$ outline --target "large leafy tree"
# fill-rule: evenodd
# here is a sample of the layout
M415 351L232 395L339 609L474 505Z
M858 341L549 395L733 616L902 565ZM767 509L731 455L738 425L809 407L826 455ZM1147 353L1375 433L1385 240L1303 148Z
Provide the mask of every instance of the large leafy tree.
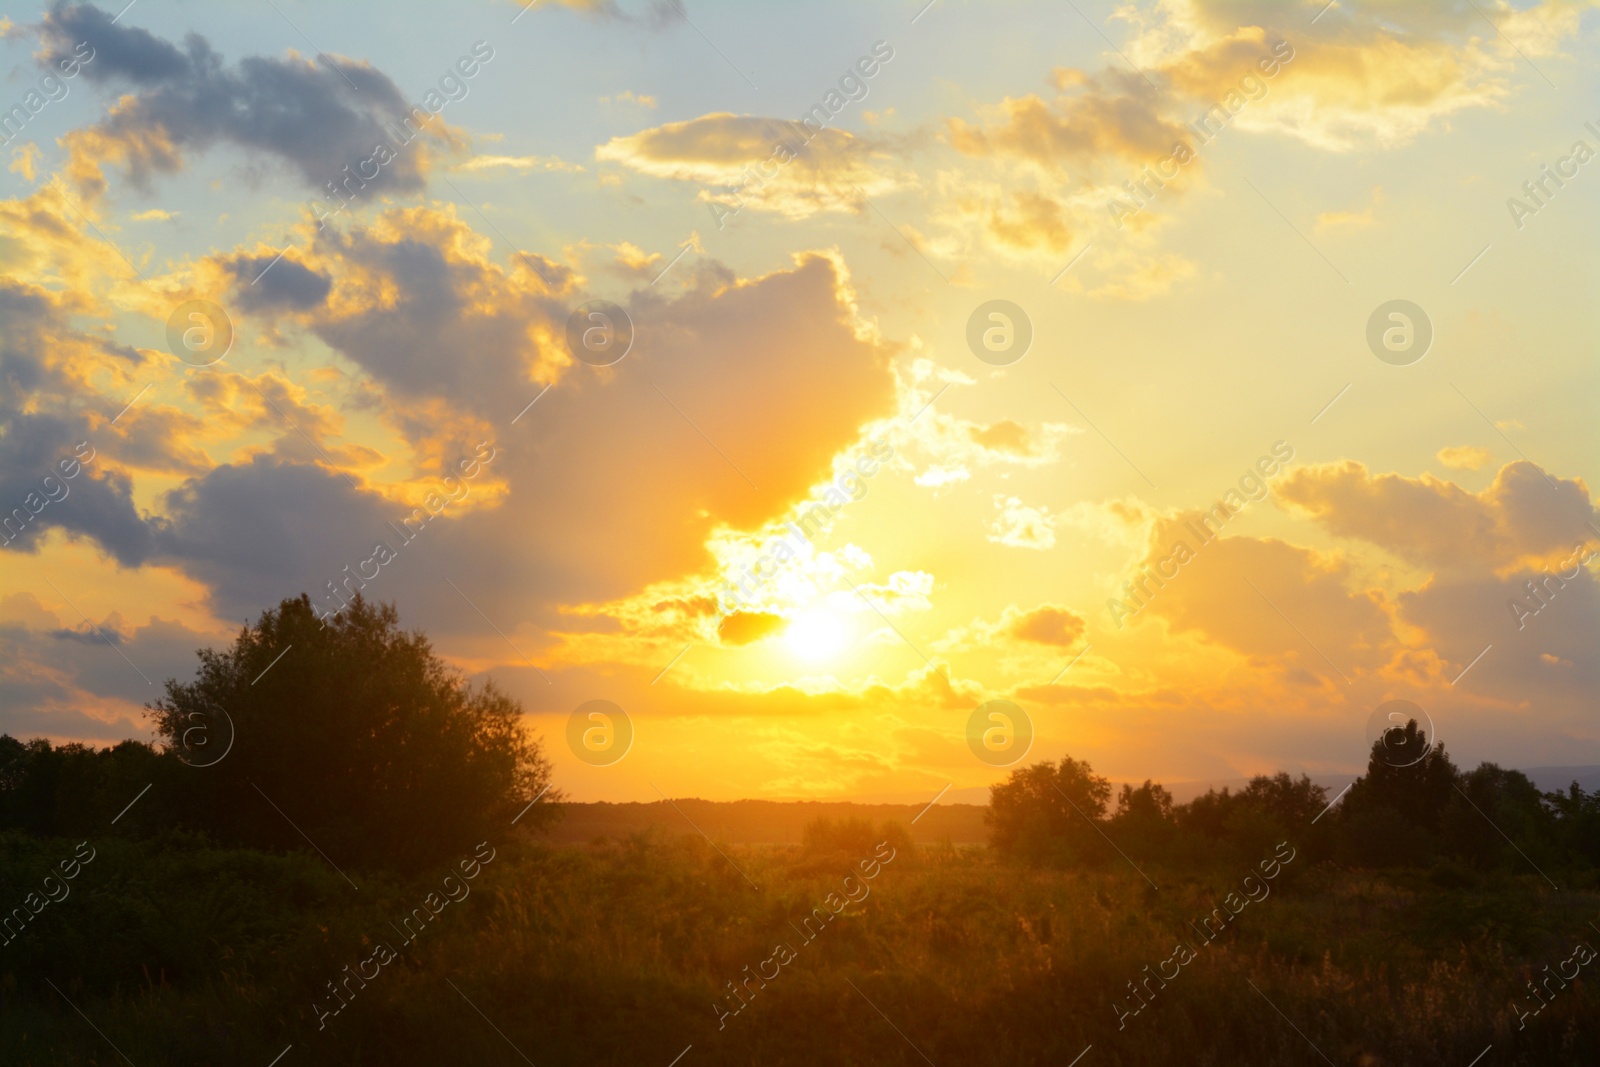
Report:
M1340 816L1349 855L1359 862L1381 866L1420 863L1434 858L1443 847L1442 832L1445 811L1454 805L1460 774L1441 744L1433 743L1415 720L1409 720L1403 728L1393 728L1373 743L1366 775L1354 782L1341 806Z
M465 845L511 833L511 818L549 784L550 764L522 724L520 705L489 683L473 687L435 656L425 635L400 630L395 607L357 599L326 625L318 619L307 596L268 610L224 651L200 650L201 668L193 682L167 681L166 695L149 710L172 755L190 763L181 792L188 803L180 818L227 843L266 848L306 848L308 841L337 865L414 868L455 857ZM517 826L537 825L554 814L552 790Z
M1455 795L1459 773L1441 743L1431 743L1425 731L1412 719L1405 726L1392 729L1374 743L1365 776L1354 783L1343 804L1344 814L1348 817L1373 809L1388 808L1410 824L1432 832L1439 829L1444 811Z
M1006 782L992 786L990 804L986 816L992 846L1001 852L1031 862L1065 864L1102 862L1110 847L1101 839L1097 823L1104 819L1112 788L1106 779L1093 773L1089 763L1064 756L1058 764L1042 763L1014 771Z

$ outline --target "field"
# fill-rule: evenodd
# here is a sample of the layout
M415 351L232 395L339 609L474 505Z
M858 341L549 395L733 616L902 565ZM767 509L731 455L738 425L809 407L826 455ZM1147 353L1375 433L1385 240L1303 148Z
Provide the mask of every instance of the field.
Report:
M0 954L0 1045L6 1065L269 1063L287 1048L282 1064L498 1063L571 1064L1071 1064L1163 1064L1467 1064L1492 1044L1490 1064L1591 1063L1600 1012L1587 972L1535 999L1524 982L1578 966L1574 945L1599 938L1600 892L1593 878L1555 890L1536 874L1475 874L1450 865L1382 873L1344 869L1289 845L1133 865L1114 856L1088 870L1039 870L1003 864L983 848L911 843L902 827L881 824L868 836L843 834L805 846L743 846L651 832L585 845L553 845L531 836L461 848L461 861L414 879L351 870L349 883L316 857L218 849L181 835L99 843L65 899L51 903ZM7 896L19 896L76 842L0 836ZM1275 876L1243 902L1242 878L1275 868Z

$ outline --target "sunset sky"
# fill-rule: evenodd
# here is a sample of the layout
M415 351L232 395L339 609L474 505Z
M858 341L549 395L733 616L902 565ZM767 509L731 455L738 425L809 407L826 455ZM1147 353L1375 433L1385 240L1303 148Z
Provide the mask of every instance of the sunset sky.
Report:
M1281 769L1331 775L1364 768L1373 709L1394 698L1419 704L1457 761L1527 767L1600 763L1600 509L1595 508L1600 387L1600 0L907 2L776 5L689 0L385 5L382 13L296 0L41 6L24 0L1 19L0 505L11 518L0 562L0 732L106 744L153 735L141 705L285 596L338 607L328 584L367 567L366 596L390 602L469 678L490 677L523 703L571 799L873 798L969 797L1009 773L968 745L973 709L1007 699L1032 721L1031 761L1073 755L1115 780L1222 779ZM574 708L610 700L631 719L633 747L609 766L578 758L567 740ZM625 308L633 342L619 362L573 358L568 318L596 299ZM226 311L232 347L198 358L178 342L208 306ZM1032 337L1020 359L968 344L989 328ZM837 515L803 535L791 527L831 486ZM1208 543L1193 531L1217 503L1236 511ZM1368 345L1391 328L1411 332L1408 353ZM428 519L409 542L396 528L419 507ZM764 580L727 592L767 552ZM988 319L991 300L1027 316Z

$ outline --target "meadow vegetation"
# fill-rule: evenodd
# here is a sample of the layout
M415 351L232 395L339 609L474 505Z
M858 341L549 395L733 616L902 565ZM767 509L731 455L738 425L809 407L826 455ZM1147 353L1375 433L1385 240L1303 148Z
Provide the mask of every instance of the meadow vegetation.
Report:
M1599 794L1544 794L1492 763L1462 773L1413 726L1375 749L1367 772L1336 807L1310 779L1275 775L1178 804L1155 782L1119 790L1072 758L1020 768L993 790L988 847L916 844L900 823L815 819L797 845L753 846L653 831L553 846L543 834L560 805L543 800L513 826L520 804L550 781L539 747L505 718L511 701L463 686L384 610L361 606L325 630L291 600L153 710L166 743L103 750L0 738L0 1062L19 1065L271 1063L296 1064L672 1064L757 1064L1065 1065L1132 1064L1467 1064L1492 1044L1492 1064L1589 1063L1600 1033L1600 1001L1578 945L1600 943ZM236 750L213 766L185 766L180 714L197 698L235 701ZM297 780L270 761L291 758L282 742L326 712L310 685L323 672L353 709L324 726L354 751L302 759ZM304 669L282 660L278 696L247 693L286 624L311 645ZM263 781L341 865L263 819L242 788ZM471 768L497 783L430 812L407 789L437 800ZM360 789L392 799L420 842L404 842ZM449 759L411 753L414 737L450 739ZM403 670L422 693L413 700L387 682Z

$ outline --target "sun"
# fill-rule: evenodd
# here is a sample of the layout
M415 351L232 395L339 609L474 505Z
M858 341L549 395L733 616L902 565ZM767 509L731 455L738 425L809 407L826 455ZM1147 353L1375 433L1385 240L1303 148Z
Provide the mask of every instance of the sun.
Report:
M831 658L843 649L849 636L849 627L846 621L831 612L823 610L814 610L800 614L791 620L785 632L785 640L792 653L804 660L817 661Z

